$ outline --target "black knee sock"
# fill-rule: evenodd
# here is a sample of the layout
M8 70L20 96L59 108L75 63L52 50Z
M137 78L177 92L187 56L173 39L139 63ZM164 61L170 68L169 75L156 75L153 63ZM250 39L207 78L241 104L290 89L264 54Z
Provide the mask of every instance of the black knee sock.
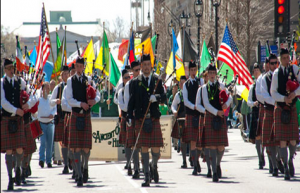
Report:
M12 167L13 163L12 165L13 160L12 155L10 155L6 154L5 157L7 169L8 174L11 175L12 175L12 171L13 165Z
M224 151L226 150L221 151L217 150L217 166L220 166L221 161L224 154Z
M217 150L215 149L210 149L210 155L212 159L211 162L213 174L214 173L218 172L217 171L216 167L217 161Z
M260 140L255 140L256 147L257 153L259 160L259 161L263 161L261 159L262 155L261 157L262 153L262 147L261 149L262 141Z
M152 151L151 150L152 156L152 164L154 167L157 166L158 160L160 156L160 151L159 153L155 153Z
M264 157L265 147L264 148L261 144L261 153L262 157Z
M271 162L272 162L273 169L277 169L278 167L277 166L276 153L277 155L276 146L270 146L269 149L270 153L270 157L268 158L271 158Z
M129 167L131 167L131 163L129 163L130 161L131 156L132 152L131 148L126 147L125 150L126 161L127 161L126 165Z
M212 168L210 168L211 164L210 160L209 149L208 148L204 148L205 158L207 164L207 168L210 169Z
M149 173L149 153L148 152L146 153L140 153L142 154L143 164L144 170L144 174Z
M84 162L83 168L86 169L88 169L88 163L90 154L90 150L88 153L85 153L85 151L80 152L82 153L83 162Z
M195 152L194 155L195 153L193 161L194 163L194 168L198 167L197 166L198 156L198 150L196 149L193 151Z
M22 168L27 168L27 167L29 163L29 156L27 155L23 157L22 164Z
M181 143L181 148L183 161L186 161L187 147L186 143L181 142L183 143Z
M23 152L20 154L16 153L16 167L20 167L21 165L22 160L24 153Z
M280 148L280 154L282 159L285 165L286 163L287 165L287 159L288 155L287 151L287 147L283 147L285 148Z
M289 147L289 153L290 151L289 157L289 161L292 162L293 162L293 158L296 150L296 145L294 146L290 144Z
M136 172L139 168L139 150L137 149L136 148L133 154L134 169Z
M71 163L73 170L74 171L76 172L75 166L76 167L75 163L75 159L74 154L70 149L69 151L69 157L71 161Z
M82 176L81 167L81 153L79 152L75 152L74 155L75 161L74 159L75 164L75 168L76 166L77 170L75 170L79 178L80 177Z
M196 162L195 164L194 162L196 154L196 150L190 150L190 156L192 161L193 161L195 167Z
M68 166L68 149L66 148L61 148L63 158L64 162L64 166Z

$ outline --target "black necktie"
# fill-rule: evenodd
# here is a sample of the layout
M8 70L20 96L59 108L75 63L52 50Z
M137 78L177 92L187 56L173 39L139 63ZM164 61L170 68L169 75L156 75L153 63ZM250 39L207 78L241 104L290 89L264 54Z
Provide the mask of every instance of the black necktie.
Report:
M148 88L149 85L148 80L149 82L149 77L146 77L146 83Z
M284 74L286 77L287 73L287 68L285 66L284 70Z
M10 81L10 86L13 87L12 82L12 78Z

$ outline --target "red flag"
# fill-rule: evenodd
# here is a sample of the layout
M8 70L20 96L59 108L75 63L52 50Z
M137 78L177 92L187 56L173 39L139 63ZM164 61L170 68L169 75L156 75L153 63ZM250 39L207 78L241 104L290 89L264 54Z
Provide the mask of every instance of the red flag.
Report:
M118 60L123 61L123 56L127 53L128 47L128 41L130 40L125 40L124 42L123 40L119 47L118 58Z

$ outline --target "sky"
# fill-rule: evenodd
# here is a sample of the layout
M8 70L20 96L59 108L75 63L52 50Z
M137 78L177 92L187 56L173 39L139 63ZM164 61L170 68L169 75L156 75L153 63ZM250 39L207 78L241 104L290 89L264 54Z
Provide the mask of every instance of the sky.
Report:
M112 27L113 20L119 15L125 22L128 27L130 24L130 0L64 0L1 0L1 24L10 29L10 32L14 30L17 32L19 27L22 26L22 22L40 22L41 16L42 2L44 2L46 11L46 16L49 23L50 19L50 15L49 11L71 11L73 21L96 21L97 17L101 19L101 22L105 21L109 21ZM40 31L37 31L36 37Z

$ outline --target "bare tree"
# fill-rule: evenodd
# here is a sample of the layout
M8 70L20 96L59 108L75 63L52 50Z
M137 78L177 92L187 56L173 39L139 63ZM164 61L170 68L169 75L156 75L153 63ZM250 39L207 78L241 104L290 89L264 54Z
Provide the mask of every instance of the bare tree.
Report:
M14 58L16 54L16 38L14 34L9 32L9 27L4 27L6 26L1 25L1 55L3 59L3 57ZM20 42L21 49L23 45L22 43L21 43Z

